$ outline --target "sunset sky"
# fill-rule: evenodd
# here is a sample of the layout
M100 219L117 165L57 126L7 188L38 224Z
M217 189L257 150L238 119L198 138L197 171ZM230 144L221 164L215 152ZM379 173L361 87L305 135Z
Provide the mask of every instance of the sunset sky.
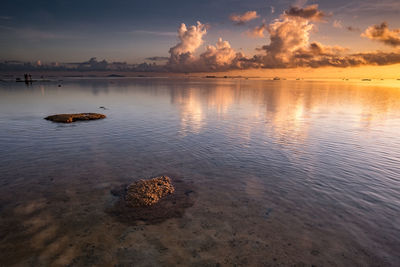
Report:
M118 0L114 1L68 1L64 0L40 1L13 0L3 1L0 13L0 60L12 60L52 62L81 62L93 57L110 61L118 61L131 63L152 62L159 64L167 64L170 71L214 71L310 67L315 68L331 66L339 67L391 65L400 63L400 2L396 0L327 0L315 1L241 0L163 1L159 0L137 1Z

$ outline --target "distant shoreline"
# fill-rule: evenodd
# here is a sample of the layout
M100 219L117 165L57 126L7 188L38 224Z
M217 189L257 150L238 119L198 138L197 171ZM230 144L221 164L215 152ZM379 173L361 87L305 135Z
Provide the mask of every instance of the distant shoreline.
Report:
M64 79L118 79L141 78L185 78L183 79L194 78L196 79L201 78L212 80L213 79L248 79L271 80L278 82L287 80L292 81L359 81L365 84L380 82L400 82L400 77L396 78L385 78L385 79L369 77L339 77L335 78L327 77L307 77L275 76L237 75L237 73L228 74L226 73L180 73L152 72L139 72L117 71L40 71L0 71L0 82L15 82L17 78L21 79L23 81L24 74L27 73L31 74L35 82L43 82L58 81Z

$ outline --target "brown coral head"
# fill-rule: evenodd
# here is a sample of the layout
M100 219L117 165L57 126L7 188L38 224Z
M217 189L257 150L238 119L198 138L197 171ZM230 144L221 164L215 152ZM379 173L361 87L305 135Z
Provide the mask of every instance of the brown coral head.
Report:
M164 197L170 194L174 193L175 190L170 178L166 176L161 176L150 179L144 180L143 179L132 183L127 188L125 199L128 204L132 206L150 206L160 201Z

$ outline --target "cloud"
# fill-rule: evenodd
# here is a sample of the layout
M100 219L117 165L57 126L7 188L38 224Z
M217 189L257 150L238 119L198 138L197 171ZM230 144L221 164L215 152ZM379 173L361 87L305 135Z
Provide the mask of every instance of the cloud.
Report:
M259 16L256 11L248 11L242 14L233 14L230 16L230 20L237 23L239 25L241 25L249 21L253 20L257 18L259 18Z
M248 64L242 64L241 66L257 68L285 68L308 67L314 68L328 66L341 67L345 67L367 65L383 65L400 63L400 54L393 52L389 53L381 52L358 53L348 54L348 49L338 46L326 46L317 42L310 42L310 35L314 26L313 22L317 22L321 21L322 16L317 14L324 14L320 11L315 9L317 5L313 5L303 8L303 10L315 10L311 13L293 12L293 8L287 10L277 19L267 26L270 38L270 43L261 47L258 51L265 52L248 59L242 59ZM293 14L304 14L294 16Z
M265 23L261 24L263 25L257 26L251 29L246 32L250 37L261 38L265 37L264 34L265 30L266 32L268 28L266 24Z
M210 45L206 47L206 51L200 55L200 65L203 65L205 70L209 69L214 70L224 70L236 68L240 68L240 59L245 55L241 53L236 53L235 51L231 46L228 41L224 41L220 37L215 46Z
M14 18L10 16L0 16L0 20L10 20Z
M263 65L269 67L269 66L282 67L290 63L293 53L298 49L306 47L309 41L309 36L313 26L307 19L299 19L285 16L281 16L281 18L276 20L268 26L268 30L270 37L270 42L268 45L264 45L261 50L264 50L266 54L263 58Z
M364 33L361 34L361 36L384 43L385 44L393 47L400 46L400 28L396 29L390 30L387 22L383 22L380 24L371 26L366 29Z
M347 26L346 29L349 31L354 32L358 32L361 30L359 28L351 26Z
M147 57L146 60L153 61L165 61L169 60L169 57L158 56L155 56L151 57Z
M264 37L266 31L268 32L269 42L257 49L257 54L251 57L247 57L241 52L237 52L228 41L219 38L216 44L204 46L203 38L207 33L207 26L199 22L195 25L187 26L182 23L175 34L178 38L177 44L169 49L169 57L151 57L146 59L153 63L131 64L116 62L98 61L94 58L86 62L60 65L56 68L83 70L123 70L146 71L191 72L225 71L236 69L265 68L287 68L308 67L315 68L328 66L343 67L370 65L386 65L400 63L400 49L389 52L376 51L360 53L350 53L348 49L338 46L329 46L316 42L309 41L316 24L323 21L325 13L319 10L317 4L303 7L291 7L283 12L280 16L269 24L264 23L259 26L251 29L246 33L253 37ZM368 27L361 36L382 42L393 47L400 46L400 29L390 29L385 22L381 24ZM40 36L47 39L61 38L63 36L35 32L27 35ZM13 68L24 68L13 63L4 63L0 68L7 69L11 64ZM337 20L333 23L334 27L343 27L341 22ZM349 26L344 28L352 31L357 29ZM42 69L55 67L44 65ZM37 68L30 63L29 68ZM15 30L7 27L2 30ZM197 51L204 48L203 53ZM245 21L241 18L238 22ZM253 16L258 17L255 12ZM155 63L161 61L160 65Z
M203 43L203 37L207 31L205 25L200 22L197 22L197 25L190 26L188 29L183 22L179 27L178 32L179 43L173 47L169 49L170 57L168 63L170 67L182 67L182 65L186 65L191 63L195 59L193 54Z
M180 43L170 50L171 57L167 65L168 71L182 71L186 72L207 71L219 71L235 69L262 68L285 68L308 67L315 68L327 66L344 67L367 65L383 65L400 63L400 54L393 52L382 52L356 53L350 54L348 49L338 46L327 46L317 42L310 42L310 36L317 22L321 22L324 16L323 12L317 9L317 4L301 8L291 8L283 12L279 18L272 21L269 25L263 24L248 31L249 36L262 37L268 30L270 42L257 50L262 53L257 54L252 57L246 57L243 53L237 52L233 49L228 41L224 41L220 38L215 45L208 45L205 51L198 58L193 54L203 43L202 39L206 32L204 26L200 23L187 29L185 25L181 26L178 32Z
M376 51L378 52L362 53L354 54L351 56L361 58L364 60L363 64L366 65L385 65L396 64L400 63L400 53L390 52L382 52Z
M326 14L318 9L318 4L313 4L315 5L310 5L306 7L302 8L295 6L290 7L289 9L284 12L285 15L289 17L298 17L309 20L314 21L322 21Z
M34 40L54 40L73 39L80 39L81 37L76 35L54 32L45 31L34 29L29 28L25 28L23 29L17 29L16 33L17 33L20 38Z
M333 23L333 27L336 28L343 28L342 22L339 20L334 20Z
M203 53L196 57L195 54L196 50L203 44L203 38L207 31L205 25L197 21L197 25L187 27L183 23L178 30L179 43L169 50L170 56L166 65L167 70L172 71L184 72L215 71L227 70L241 67L240 66L240 59L245 56L241 53L238 53L233 49L228 41L225 41L220 38L215 45L208 45Z
M9 32L15 35L17 38L30 41L54 40L73 39L81 39L82 37L76 34L73 35L64 33L56 32L45 31L37 29L31 28L21 28L11 27L0 25L0 30L8 31Z
M354 32L360 31L360 29L356 27L350 26L348 26L344 27L342 23L342 21L338 20L334 20L332 24L333 27L335 28L342 29L344 28L349 31Z
M203 44L203 37L206 33L205 26L198 21L197 26L192 26L188 28L182 23L178 31L178 35L180 42L175 46L170 49L170 57L166 66L168 70L189 72L207 71L217 71L226 70L239 67L240 65L240 58L245 56L241 53L236 53L229 43L228 41L223 41L221 37L215 45L208 45L205 52L204 52L198 57L194 56L195 51Z

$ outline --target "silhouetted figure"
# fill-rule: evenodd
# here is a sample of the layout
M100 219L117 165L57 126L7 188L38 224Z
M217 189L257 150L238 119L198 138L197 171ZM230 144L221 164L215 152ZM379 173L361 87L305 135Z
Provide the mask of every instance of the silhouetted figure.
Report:
M33 80L32 81L32 77L30 73L29 76L29 80L31 84Z
M29 85L29 79L28 74L25 73L24 76L24 81L26 85Z

